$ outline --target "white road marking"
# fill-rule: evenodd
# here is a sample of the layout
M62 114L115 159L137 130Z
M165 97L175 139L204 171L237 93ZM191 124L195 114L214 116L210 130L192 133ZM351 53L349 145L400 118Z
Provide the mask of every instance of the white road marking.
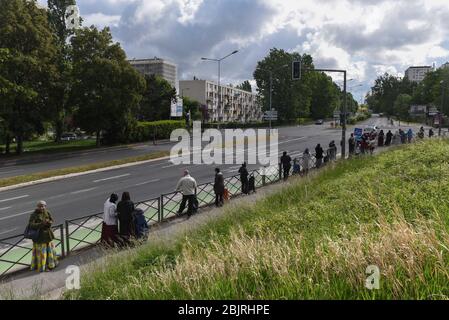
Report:
M97 189L97 187L93 187L95 188L91 188L77 191L73 192L72 192L69 194L73 194L73 195L87 192Z
M25 170L21 169L19 170L4 171L0 171L0 175L11 173L16 172L21 172Z
M164 166L163 165L162 169L171 168L172 167L179 166L175 164L170 164L172 165Z
M1 200L0 199L0 203L9 201L25 198L30 196L28 195L22 195L24 196L20 196L12 198Z
M105 181L116 179L118 179L124 177L130 176L132 174L123 174L125 175L121 175L107 178L103 179L101 179L93 181L95 183Z
M23 215L29 214L33 212L33 210L31 211L29 211L16 214L0 218L0 222L1 221L9 219Z
M0 211L3 211L11 208L11 206L9 207L0 208Z
M4 232L0 232L0 235L4 234L9 233L18 229L18 227L11 229L3 231Z
M141 183L134 185L136 186L140 186L148 184L153 183L160 181L160 179L156 179L148 181Z

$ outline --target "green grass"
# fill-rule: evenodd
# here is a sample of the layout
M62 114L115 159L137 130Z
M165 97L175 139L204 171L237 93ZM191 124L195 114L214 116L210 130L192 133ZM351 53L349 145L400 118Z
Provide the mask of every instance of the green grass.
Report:
M89 140L84 140L64 141L57 143L53 141L28 141L24 142L24 154L33 154L52 153L65 152L86 150L96 148L96 139L87 139ZM16 144L12 144L10 151L12 156L15 155L16 148ZM5 150L5 145L0 145L0 149Z
M258 202L231 209L223 216L205 226L186 232L170 243L156 242L112 256L82 276L81 290L66 293L66 299L449 299L449 162L449 141L436 140L407 146L372 157L355 159L329 167L309 178L300 179L285 189ZM365 289L366 269L370 264L378 266L381 273L379 291Z
M89 165L52 170L28 175L24 175L0 179L0 187L3 187L15 185L22 183L35 181L43 179L75 173L79 173L84 172L130 163L144 161L168 156L170 153L167 151L160 151L141 156L125 158L123 159L101 162Z

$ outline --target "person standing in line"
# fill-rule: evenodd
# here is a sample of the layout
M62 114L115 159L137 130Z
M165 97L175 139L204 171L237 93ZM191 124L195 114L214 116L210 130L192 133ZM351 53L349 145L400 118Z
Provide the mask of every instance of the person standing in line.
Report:
M401 129L399 129L400 139L402 144L405 144L407 139L407 136L405 132Z
M104 204L103 219L102 231L101 238L101 242L105 244L110 246L114 246L114 244L118 242L117 235L118 235L117 216L117 208L116 203L118 200L118 194L112 194L106 201Z
M191 177L189 171L185 169L184 175L179 181L176 187L176 192L181 192L183 196L178 213L180 216L183 212L188 201L188 206L187 215L189 219L194 211L194 202L196 199L196 195L197 183L195 179Z
M134 218L134 234L137 240L139 240L143 241L147 240L149 232L149 227L145 217L144 212L142 209L138 208L133 212Z
M330 160L336 160L337 154L337 146L335 145L335 141L331 141L329 145L329 151L328 149Z
M320 168L322 165L322 163L324 155L324 151L320 144L317 144L316 148L315 149L316 167L316 168Z
M297 175L301 173L299 161L297 158L294 158L293 161L293 169L292 173L293 175Z
M134 236L134 230L133 213L135 209L135 206L131 199L129 192L123 192L121 200L117 206L117 213L119 224L119 235L126 245L130 242L132 236Z
M302 158L302 163L303 171L304 175L307 175L310 167L311 156L308 147L304 152Z
M47 209L47 205L45 201L40 201L37 205L37 207L30 217L28 227L33 230L37 231L37 237L33 241L31 265L30 269L33 271L35 270L39 272L48 272L56 268L58 264L57 256L53 241L55 237L51 228L54 221L51 214Z
M349 149L349 157L351 158L355 153L356 146L356 142L355 139L354 134L351 134L351 135L348 141Z
M219 168L216 168L215 171L214 191L215 193L215 207L219 207L223 206L224 202L223 197L225 191L224 178Z
M429 130L428 136L429 134L429 138L432 138L434 135L433 129L431 127Z
M393 134L391 131L390 129L386 135L385 146L390 146L392 142Z
M287 153L285 150L283 153L283 155L280 160L283 171L283 174L284 180L287 180L290 172L291 167L291 163L292 159L291 158Z
M410 127L407 133L407 142L410 143L412 142L414 134L413 133L412 129Z
M248 186L249 183L248 178L249 174L247 169L247 165L245 161L240 168L238 172L240 175L240 179L242 186L242 192L243 194L247 194L249 193Z
M384 141L385 135L383 130L381 130L378 136L378 147L383 147L384 145Z

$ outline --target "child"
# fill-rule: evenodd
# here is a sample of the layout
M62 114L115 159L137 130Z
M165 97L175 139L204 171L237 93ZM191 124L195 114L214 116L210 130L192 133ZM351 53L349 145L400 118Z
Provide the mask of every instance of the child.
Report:
M135 235L137 240L145 240L148 238L149 228L146 219L144 215L144 211L143 210L138 208L134 212L134 213Z

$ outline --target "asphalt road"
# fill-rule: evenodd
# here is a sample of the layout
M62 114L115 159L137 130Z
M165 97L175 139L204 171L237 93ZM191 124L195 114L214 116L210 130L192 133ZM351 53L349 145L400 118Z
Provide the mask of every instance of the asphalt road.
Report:
M119 194L124 191L130 191L133 201L140 201L155 198L161 194L173 192L177 182L185 168L189 169L192 176L196 178L199 184L213 181L215 165L183 165L175 166L168 160L158 160L150 163L102 172L6 191L0 193L0 239L22 233L30 215L39 200L47 200L48 207L55 219L57 224L63 223L66 219L72 219L95 213L101 212L106 198L113 192ZM341 130L329 128L328 124L321 126L312 125L297 127L286 127L279 129L279 153L287 150L292 157L299 155L308 147L313 154L316 143L320 143L325 150L331 140L335 140L340 153ZM396 127L387 125L387 119L374 117L356 126L376 125L383 129L396 129ZM225 176L236 175L241 164L237 163L232 165L220 165ZM253 170L259 168L259 165L250 165L248 169ZM347 137L353 130L354 126L349 126ZM42 164L37 164L40 169ZM413 127L415 133L417 128Z

